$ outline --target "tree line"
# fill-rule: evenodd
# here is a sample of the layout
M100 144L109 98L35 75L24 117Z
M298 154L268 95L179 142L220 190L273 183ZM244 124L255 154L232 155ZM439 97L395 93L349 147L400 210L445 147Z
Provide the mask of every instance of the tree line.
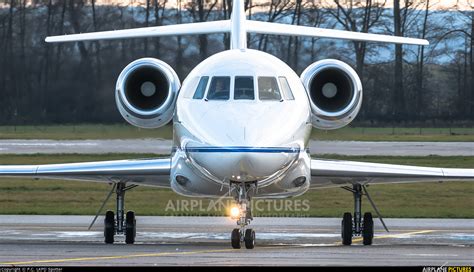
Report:
M137 58L154 57L169 63L177 72L181 80L201 61L211 55L229 47L229 35L224 34L51 44L44 43L45 36L215 20L230 19L232 0L200 0L194 1L132 0L126 5L108 5L96 0L1 0L0 6L0 125L19 124L80 123L100 122L104 123L123 122L115 106L114 91L116 78L125 65ZM249 47L265 51L277 56L299 73L314 61L326 58L335 58L347 62L355 68L361 78L364 88L364 99L362 109L355 123L367 125L453 125L472 126L474 122L474 73L473 52L474 10L462 10L454 6L449 10L433 10L435 1L395 0L392 7L383 1L361 0L333 0L329 6L327 1L280 0L258 1L245 0L245 6L251 19L362 32L414 37L428 39L431 44L425 47L332 40L316 38L288 37L264 35L249 35Z

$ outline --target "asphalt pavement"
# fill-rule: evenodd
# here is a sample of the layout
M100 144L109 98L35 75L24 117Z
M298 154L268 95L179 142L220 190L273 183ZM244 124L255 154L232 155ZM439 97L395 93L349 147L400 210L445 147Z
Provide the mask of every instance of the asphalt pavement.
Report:
M385 232L378 221L375 221L375 238L372 246L362 246L361 238L355 237L351 246L343 246L340 241L340 218L255 218L250 226L256 230L256 247L252 249L232 249L230 243L230 233L236 222L224 217L137 217L137 236L135 245L125 245L123 236L116 237L116 244L108 245L103 243L102 217L91 231L86 229L93 216L54 216L0 215L0 266L108 266L112 265L129 266L183 265L187 266L216 265L234 266L251 265L291 266L296 265L335 266L446 266L465 265L472 266L474 262L474 219L386 219L390 232Z
M172 140L154 139L135 139L133 140L63 140L59 141L55 140L0 140L0 154L56 154L60 153L69 154L95 154L118 153L136 153L169 154L171 150ZM368 155L375 156L427 156L431 155L442 156L474 156L474 142L373 142L351 141L310 141L310 151L312 155L332 154L354 156Z

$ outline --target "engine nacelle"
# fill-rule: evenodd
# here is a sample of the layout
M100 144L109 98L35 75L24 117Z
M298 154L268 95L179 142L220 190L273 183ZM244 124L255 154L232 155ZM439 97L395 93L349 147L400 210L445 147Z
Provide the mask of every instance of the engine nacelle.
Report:
M328 130L341 128L349 124L356 116L360 109L362 101L362 85L359 77L355 71L347 64L341 61L330 59L326 59L314 63L305 69L301 75L301 79L307 91L310 102L312 113L312 124L315 128Z
M167 64L161 60L150 58L144 58L133 61L125 67L119 76L116 85L116 100L117 106L121 114L126 121L135 126L143 128L157 128L166 124L172 119L180 86L180 82L178 77L174 70Z

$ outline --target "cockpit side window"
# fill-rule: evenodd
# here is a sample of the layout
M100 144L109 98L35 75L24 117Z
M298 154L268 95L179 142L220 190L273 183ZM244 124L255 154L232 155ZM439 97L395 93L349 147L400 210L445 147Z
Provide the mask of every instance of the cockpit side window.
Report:
M281 100L281 96L276 79L277 78L271 77L259 77L258 80L259 100Z
M209 100L229 100L230 96L230 77L217 76L212 78L210 87L208 91L207 98Z
M285 77L279 77L279 80L283 95L286 100L294 100L294 97L291 90L287 80Z
M206 88L208 84L209 78L208 76L202 76L200 80L193 97L193 99L202 99L204 96Z
M253 77L249 76L237 76L235 77L234 92L234 100L253 100L255 99L254 88L254 81Z

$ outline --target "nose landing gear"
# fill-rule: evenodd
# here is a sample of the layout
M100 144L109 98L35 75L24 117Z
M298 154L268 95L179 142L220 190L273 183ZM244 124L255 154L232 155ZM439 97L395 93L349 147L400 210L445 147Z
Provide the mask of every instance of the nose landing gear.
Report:
M255 246L255 231L252 229L247 227L253 219L250 206L251 200L250 194L256 189L256 184L240 183L231 183L231 192L235 192L234 197L237 203L238 207L237 206L238 212L232 213L231 218L237 220L237 224L239 228L234 228L231 234L231 244L234 249L240 249L243 242L247 249L253 249Z

